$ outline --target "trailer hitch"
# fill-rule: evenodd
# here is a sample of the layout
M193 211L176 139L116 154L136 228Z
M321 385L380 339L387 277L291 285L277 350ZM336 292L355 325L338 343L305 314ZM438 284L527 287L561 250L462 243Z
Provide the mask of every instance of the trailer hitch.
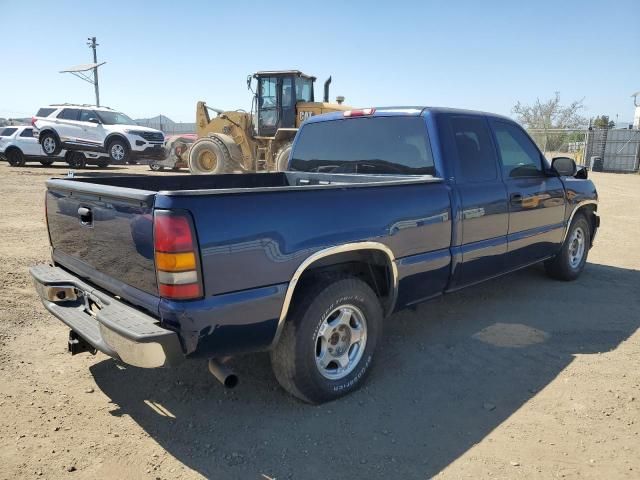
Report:
M88 352L95 356L97 350L76 332L71 329L69 333L68 344L68 350L72 356L81 353Z

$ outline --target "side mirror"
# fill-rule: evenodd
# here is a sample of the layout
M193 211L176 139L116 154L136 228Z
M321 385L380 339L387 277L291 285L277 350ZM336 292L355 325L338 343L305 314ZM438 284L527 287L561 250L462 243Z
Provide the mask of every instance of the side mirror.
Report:
M566 157L557 157L552 159L552 169L560 176L574 176L577 171L577 167L575 162L572 158Z
M88 122L98 124L102 123L97 119L98 118L92 117L88 119Z

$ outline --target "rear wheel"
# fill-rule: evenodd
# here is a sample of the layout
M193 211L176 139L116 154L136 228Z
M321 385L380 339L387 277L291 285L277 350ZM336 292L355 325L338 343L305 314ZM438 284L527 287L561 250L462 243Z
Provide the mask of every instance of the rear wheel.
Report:
M116 163L127 163L129 159L129 147L127 143L124 139L119 138L115 138L109 142L107 147L107 151L111 160Z
M155 162L151 162L149 165L150 170L155 171L160 171L164 170L164 166L161 165Z
M86 165L86 158L84 154L80 152L71 152L67 161L70 167L78 169L83 169Z
M40 163L44 166L49 166L53 164L54 162L54 160L50 159L48 160L40 160Z
M14 148L6 153L7 160L10 166L17 167L21 167L25 165L25 159L22 151L16 148Z
M109 163L109 161L107 160L98 160L96 163L96 165L100 168L104 168L108 167Z
M192 174L218 174L229 173L233 171L233 164L230 153L223 141L215 137L201 139L195 142L191 148L189 154L189 168Z
M568 230L567 235L560 251L554 258L545 262L545 268L547 273L553 278L561 280L569 281L577 279L584 268L587 258L589 249L591 245L591 231L589 223L583 214L578 214L574 218Z
M281 386L291 394L309 403L320 403L336 399L359 388L370 370L377 342L382 332L383 312L378 298L370 287L363 281L352 277L319 280L299 295L298 300L292 307L278 343L271 353L272 368Z
M42 149L47 156L54 156L60 153L61 149L61 144L57 137L52 131L47 131L40 134L40 141Z

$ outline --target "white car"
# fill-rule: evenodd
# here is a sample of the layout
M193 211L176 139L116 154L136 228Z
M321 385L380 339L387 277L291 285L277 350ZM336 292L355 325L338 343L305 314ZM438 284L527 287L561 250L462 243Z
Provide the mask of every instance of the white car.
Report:
M64 161L74 168L82 168L88 164L94 164L101 168L106 168L109 164L109 158L104 154L89 152L68 152L64 150L60 151L55 157L47 156L42 149L37 139L34 135L34 130L32 126L9 126L0 129L0 156L4 157L11 166L24 166L26 162L33 161L37 161L46 166L50 165L55 161Z
M164 158L164 134L158 130L137 125L126 115L106 107L98 107L90 105L62 104L54 104L40 109L31 121L38 133L39 141L45 153L50 156L55 156L63 149L74 151L90 151L107 153L113 163L123 163L140 158Z

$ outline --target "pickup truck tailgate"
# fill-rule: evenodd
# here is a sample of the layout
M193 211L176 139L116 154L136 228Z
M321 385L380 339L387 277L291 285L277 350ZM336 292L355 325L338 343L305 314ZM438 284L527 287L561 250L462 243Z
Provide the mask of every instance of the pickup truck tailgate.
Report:
M155 310L152 299L158 295L154 264L153 237L153 215L154 192L126 188L112 187L106 188L102 185L55 179L47 181L46 212L54 262L93 283L102 286L112 293L151 310Z

